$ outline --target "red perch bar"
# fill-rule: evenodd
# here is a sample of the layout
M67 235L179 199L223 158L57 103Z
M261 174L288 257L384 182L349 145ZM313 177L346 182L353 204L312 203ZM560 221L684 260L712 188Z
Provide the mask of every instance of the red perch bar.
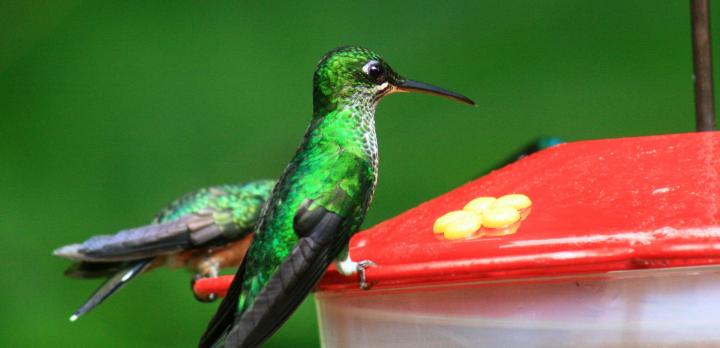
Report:
M377 289L439 284L507 280L585 274L601 274L614 271L720 264L720 131L575 142L556 146L527 157L449 192L355 235L351 242L350 253L354 260L372 259L378 266L367 269L367 280ZM467 202L479 196L500 196L521 192L533 201L532 210L515 234L456 240L445 240L432 232L435 219L450 211L462 209ZM358 277L342 277L331 267L317 288L321 291L356 290ZM224 295L233 276L198 280L195 285L196 292Z

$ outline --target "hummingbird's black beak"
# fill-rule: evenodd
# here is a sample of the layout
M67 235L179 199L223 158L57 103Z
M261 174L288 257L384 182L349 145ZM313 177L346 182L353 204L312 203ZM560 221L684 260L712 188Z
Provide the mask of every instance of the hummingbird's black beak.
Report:
M430 94L444 97L456 100L460 102L475 106L475 102L467 97L457 93L453 92L431 85L421 82L410 80L402 80L395 84L397 90L407 92L417 92Z

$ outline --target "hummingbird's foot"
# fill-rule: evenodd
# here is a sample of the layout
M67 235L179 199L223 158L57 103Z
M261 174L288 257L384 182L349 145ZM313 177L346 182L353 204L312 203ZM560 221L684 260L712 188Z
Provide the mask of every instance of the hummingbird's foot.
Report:
M366 278L366 274L365 270L369 267L374 267L378 265L370 260L363 260L358 262L356 268L360 280L359 285L360 289L365 290L369 290L373 284L368 283Z
M208 278L198 273L193 276L191 280L191 290L193 294L193 295L197 301L205 303L209 303L212 302L217 299L217 298L216 294L212 293L211 293L207 295L201 295L195 292L194 284L200 279L206 278Z
M369 267L374 267L378 265L370 260L364 260L357 262L353 261L348 255L346 258L341 261L336 261L335 265L338 272L345 276L351 276L357 273L360 279L359 287L364 290L369 290L372 285L367 282L365 269Z

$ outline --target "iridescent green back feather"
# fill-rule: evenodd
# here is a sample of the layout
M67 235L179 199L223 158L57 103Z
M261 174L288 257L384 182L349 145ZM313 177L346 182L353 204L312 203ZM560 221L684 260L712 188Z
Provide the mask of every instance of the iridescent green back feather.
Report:
M217 211L231 211L233 221L241 230L254 227L262 207L269 197L276 182L272 180L258 180L240 184L215 186L201 189L187 194L169 204L152 222L161 223L176 220L189 214L196 213L209 209Z

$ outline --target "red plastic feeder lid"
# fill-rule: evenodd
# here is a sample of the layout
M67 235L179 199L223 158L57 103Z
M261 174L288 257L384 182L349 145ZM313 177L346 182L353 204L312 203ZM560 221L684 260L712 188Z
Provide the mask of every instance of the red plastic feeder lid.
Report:
M402 288L410 286L595 274L626 270L720 264L720 131L578 142L559 145L532 155L405 212L358 234L351 241L350 253L353 260L373 260L378 266L367 269L367 280L377 288ZM467 202L479 196L501 196L519 192L530 197L533 203L530 213L513 235L457 240L445 240L432 232L435 219L450 211L462 209ZM342 277L332 267L319 286L320 292L358 288L358 277Z

